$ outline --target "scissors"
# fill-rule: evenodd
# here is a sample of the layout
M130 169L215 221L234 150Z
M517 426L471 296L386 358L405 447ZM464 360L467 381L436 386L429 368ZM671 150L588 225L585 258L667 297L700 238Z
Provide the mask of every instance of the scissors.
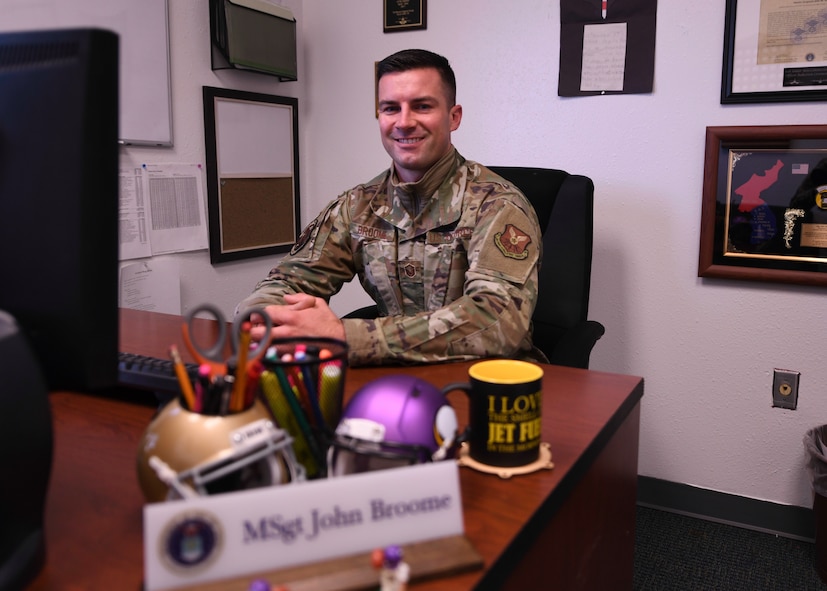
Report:
M225 357L225 353L228 337L228 324L222 312L216 307L210 304L202 304L187 313L182 328L184 342L190 352L199 364L205 364L209 366L213 375L226 375L230 369L230 365L235 365L241 356L245 364L245 372L267 353L271 337L272 321L263 308L259 307L250 308L239 314L233 320L230 337L230 347L231 355L229 359ZM194 318L200 313L205 313L217 321L219 331L216 339L209 347L205 347L194 338L193 327ZM249 343L249 330L246 339L242 339L242 333L245 325L253 314L258 314L265 327L265 336L255 349L251 349L241 355L240 347L242 342Z

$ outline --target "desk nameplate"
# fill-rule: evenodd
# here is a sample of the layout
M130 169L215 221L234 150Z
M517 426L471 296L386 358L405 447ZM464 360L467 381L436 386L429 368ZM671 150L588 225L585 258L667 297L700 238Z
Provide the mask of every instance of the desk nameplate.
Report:
M343 557L393 544L403 545L432 539L462 536L464 527L457 465L453 461L422 465L291 485L146 505L144 509L144 554L147 591L186 586Z

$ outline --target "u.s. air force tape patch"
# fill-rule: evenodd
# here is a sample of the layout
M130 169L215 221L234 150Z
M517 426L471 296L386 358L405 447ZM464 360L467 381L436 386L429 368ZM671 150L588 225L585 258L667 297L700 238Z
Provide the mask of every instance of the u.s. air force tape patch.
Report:
M509 258L520 260L527 258L528 254L527 246L532 242L530 236L512 224L507 224L502 232L497 232L494 236L494 243L503 255Z
M304 229L296 242L290 251L290 254L293 255L297 254L307 244L311 237L318 223L318 219L315 219L307 225Z

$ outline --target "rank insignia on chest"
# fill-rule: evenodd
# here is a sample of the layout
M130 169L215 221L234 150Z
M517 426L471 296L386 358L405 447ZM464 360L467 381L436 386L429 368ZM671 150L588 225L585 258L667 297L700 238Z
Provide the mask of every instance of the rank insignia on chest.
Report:
M414 278L416 275L416 268L413 264L408 264L403 267L403 271L406 277L410 278Z
M502 232L499 232L494 235L494 243L504 256L520 260L527 258L528 254L527 247L531 242L531 238L524 232L512 224L507 224Z

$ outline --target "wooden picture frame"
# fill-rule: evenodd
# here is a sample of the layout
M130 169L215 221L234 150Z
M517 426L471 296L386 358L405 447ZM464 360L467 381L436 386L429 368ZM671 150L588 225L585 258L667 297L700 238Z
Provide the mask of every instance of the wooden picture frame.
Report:
M298 100L293 98L204 86L203 91L207 176L210 257L212 264L262 256L289 251L298 238L300 231L299 155L298 148Z
M727 0L726 4L721 104L748 103L767 103L827 100L827 15L824 11L827 2L819 0L821 7L803 4L794 8L790 6L779 6L766 2Z
M827 285L827 125L707 127L700 237L698 276L764 281L809 285Z

